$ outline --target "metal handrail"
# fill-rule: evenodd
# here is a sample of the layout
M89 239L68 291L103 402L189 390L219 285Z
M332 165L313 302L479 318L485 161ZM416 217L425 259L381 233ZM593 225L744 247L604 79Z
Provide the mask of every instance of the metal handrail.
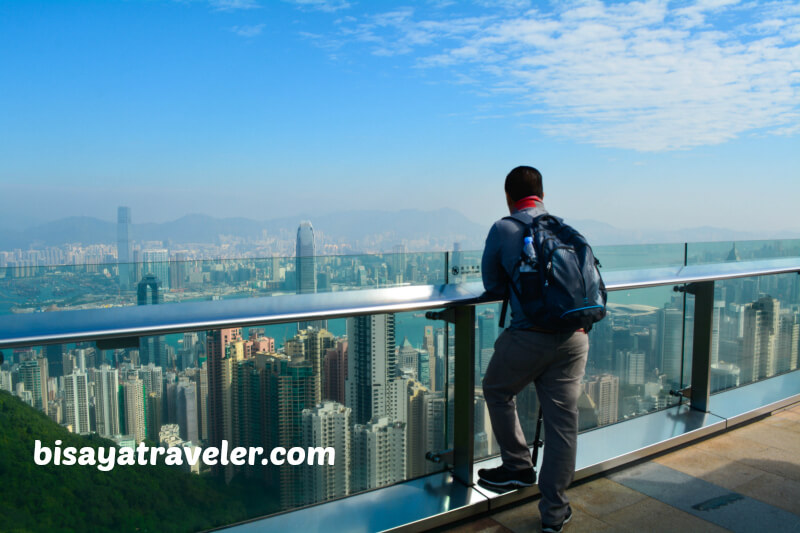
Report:
M484 293L481 281L455 284L410 286L375 289L195 302L185 302L169 304L7 315L0 317L0 349L39 345L126 338L232 327L254 326L382 313L389 313L496 302L498 298ZM626 290L764 275L800 272L800 257L778 259L614 271L602 273L609 291Z

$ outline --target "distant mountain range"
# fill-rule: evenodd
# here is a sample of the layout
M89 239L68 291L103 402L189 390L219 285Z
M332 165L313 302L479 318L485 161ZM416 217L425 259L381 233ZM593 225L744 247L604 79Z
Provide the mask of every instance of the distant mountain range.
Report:
M307 215L260 221L243 218L219 218L198 214L188 215L171 222L131 224L130 239L138 241L167 241L177 244L218 242L222 236L246 239L260 239L263 235L288 240L294 240L300 220L311 220L316 232L324 236L327 242L346 242L352 247L380 251L390 251L392 247L405 241L410 251L430 249L451 249L454 242L461 242L465 249L481 248L487 228L468 219L462 214L452 209L440 209L435 211L407 210L394 211L355 211L315 216ZM19 231L0 230L0 250L61 245L65 243L102 244L114 244L117 238L117 223L90 217L70 217Z
M390 251L394 245L406 242L410 251L453 249L453 243L461 242L463 249L482 249L488 227L470 220L458 211L444 208L434 211L426 211L409 209L394 211L364 210L321 215L306 215L261 221L245 218L219 218L197 214L187 215L171 222L132 224L131 239L138 241L165 241L175 244L218 242L222 236L248 240L259 239L265 235L283 240L293 240L300 220L311 220L316 231L324 235L325 241L348 243L353 250ZM568 220L595 245L628 244L800 238L800 232L778 231L769 233L745 232L707 226L674 230L634 230L618 228L595 220ZM90 217L70 217L18 231L0 230L0 250L61 245L65 243L100 244L112 244L116 242L117 223Z

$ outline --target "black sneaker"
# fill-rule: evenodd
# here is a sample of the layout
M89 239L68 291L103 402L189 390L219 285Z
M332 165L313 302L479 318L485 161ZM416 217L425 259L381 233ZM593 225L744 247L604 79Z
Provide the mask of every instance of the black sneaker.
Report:
M478 475L481 482L487 486L505 489L517 487L527 487L531 486L535 483L536 477L534 469L511 470L501 466L493 469L482 469L478 470Z
M556 525L551 525L542 523L542 533L561 533L565 525L571 520L572 516L572 512L571 508L568 508L568 512L564 519L560 524Z

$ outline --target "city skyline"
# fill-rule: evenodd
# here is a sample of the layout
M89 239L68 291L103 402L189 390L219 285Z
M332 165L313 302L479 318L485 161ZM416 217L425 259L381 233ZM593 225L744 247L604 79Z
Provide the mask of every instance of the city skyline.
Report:
M547 208L569 219L595 219L621 228L664 229L703 226L759 231L796 229L793 199L800 195L797 179L798 92L800 8L790 0L764 3L684 1L531 3L524 0L496 3L411 1L401 6L322 1L161 2L9 2L0 7L0 68L14 83L4 84L0 108L0 228L20 228L79 214L112 220L117 205L130 206L139 222L159 222L198 212L226 218L248 213L318 216L363 207L457 209L486 226L504 214L502 180L513 165L532 164L544 173ZM742 218L733 206L745 204L751 216Z
M0 371L0 386L79 435L97 433L123 446L133 446L145 439L167 446L220 446L224 439L232 446L335 447L337 467L218 467L215 472L229 481L240 475L281 489L276 495L283 509L315 503L386 485L434 471L440 467L424 459L426 452L446 449L452 421L451 383L444 374L453 362L453 337L439 323L398 325L405 313L347 318L346 335L309 327L280 346L260 328L216 330L184 334L180 349L167 347L160 365L143 360L140 348L99 349L89 344L13 350ZM607 425L668 407L677 401L671 392L686 384L683 344L691 345L690 326L683 337L684 319L693 315L693 302L677 294L668 295L661 306L609 304L609 315L590 332L591 351L579 403L581 430ZM711 391L716 392L796 370L800 345L800 282L794 274L723 281L715 288L711 362ZM481 305L476 311L476 385L483 379L485 358L491 356L490 340L497 335L497 305ZM497 453L480 388L475 389L475 457ZM534 390L526 387L517 397L520 420L529 441L532 437L538 405ZM410 329L417 329L416 342L409 343Z

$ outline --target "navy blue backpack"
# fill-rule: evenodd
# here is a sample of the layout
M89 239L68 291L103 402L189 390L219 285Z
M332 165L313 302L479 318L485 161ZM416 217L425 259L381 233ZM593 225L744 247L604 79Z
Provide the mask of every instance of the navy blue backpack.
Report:
M588 333L594 323L604 318L606 314L607 292L598 268L600 264L587 241L580 233L557 217L548 214L532 217L524 213L517 213L506 218L521 224L525 227L524 237L532 237L534 257L530 257L523 240L520 259L516 268L520 271L519 286L512 282L510 284L527 318L537 327L557 332L569 332L582 328Z

